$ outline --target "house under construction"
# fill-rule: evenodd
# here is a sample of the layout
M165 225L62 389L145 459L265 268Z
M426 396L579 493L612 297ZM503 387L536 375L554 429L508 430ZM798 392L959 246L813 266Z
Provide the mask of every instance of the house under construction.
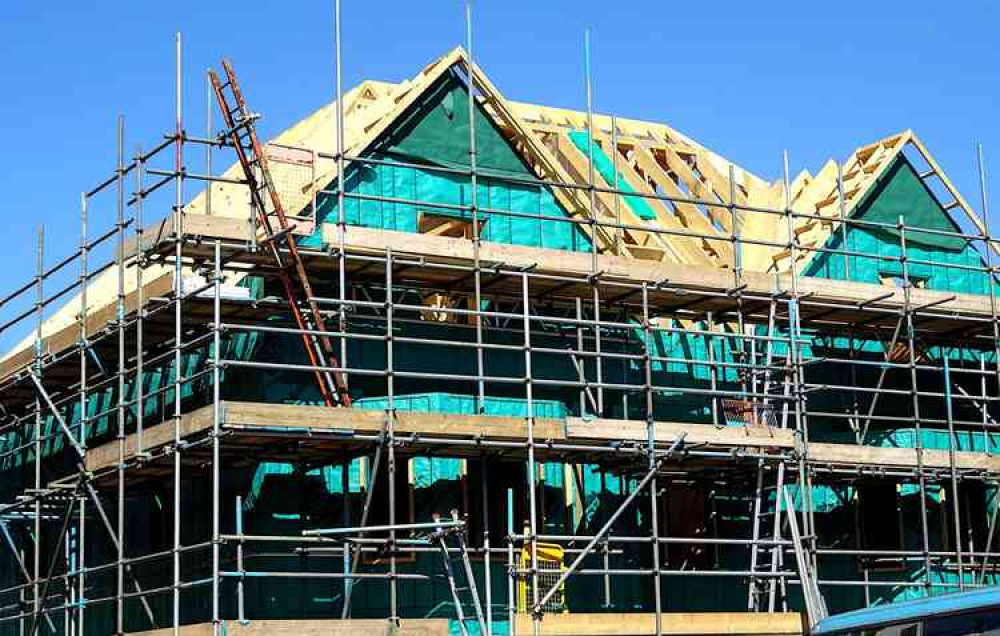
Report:
M47 255L39 238L37 275L0 300L0 330L26 336L0 363L0 635L125 633L409 634L798 634L827 613L996 583L1000 551L996 549L1000 338L985 192L978 216L911 130L859 147L844 161L773 181L758 177L666 125L594 114L564 109L508 101L460 47L401 83L362 82L268 142L258 138L250 85L242 90L229 63L210 77L213 102L202 137L178 117L176 127L145 150L127 151L121 124L117 166L83 196L79 247L69 255Z

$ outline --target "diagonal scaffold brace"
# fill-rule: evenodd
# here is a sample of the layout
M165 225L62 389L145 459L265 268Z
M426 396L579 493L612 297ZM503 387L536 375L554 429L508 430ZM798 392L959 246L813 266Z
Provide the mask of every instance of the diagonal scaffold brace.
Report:
M8 546L25 582L29 584L34 580L26 565L15 541L5 521L0 517L0 533L3 537L5 542ZM44 617L52 633L57 633L56 627L48 613L44 613ZM44 599L44 595L40 595L40 598Z
M223 59L224 82L214 70L209 72L210 80L227 128L223 134L233 146L250 192L252 207L256 210L257 218L265 233L263 240L276 264L285 296L301 336L311 366L315 368L315 376L326 406L351 406L351 401L342 372L338 368L331 372L329 368L339 366L319 308L314 299L313 290L289 222L271 174L268 159L260 143L256 130L257 115L249 111L230 62ZM278 228L273 227L272 217L277 220ZM272 214L267 211L268 202L272 209Z
M84 449L73 433L37 376L29 371L29 376L46 405L61 429L71 447L75 452L78 472L83 489L86 495L92 502L115 550L119 549L120 539L100 499L99 495L91 482L86 466L86 455ZM143 588L130 565L126 563L124 569L131 579L133 585L151 625L155 628L157 624L152 609L147 600Z
M664 462L670 458L683 447L686 431L676 438L668 449L658 456L652 467L648 470L629 495L619 505L604 524L580 552L568 568L564 569L559 578L540 599L534 603L531 610L534 617L538 618L542 616L544 606L557 592L565 583L571 574L577 570L585 559L610 531L620 516L627 511L632 502L646 489L652 479L660 470Z

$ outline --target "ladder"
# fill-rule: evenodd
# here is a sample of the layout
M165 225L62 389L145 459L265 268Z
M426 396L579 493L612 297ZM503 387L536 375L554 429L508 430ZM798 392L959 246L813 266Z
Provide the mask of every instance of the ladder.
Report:
M469 557L464 535L466 529L463 524L446 528L440 526L430 535L430 539L438 544L441 551L443 566L451 595L455 606L456 615L462 636L469 636L465 623L465 615L460 593L467 592L471 595L479 629L479 634L484 635L488 633L485 619ZM449 548L446 539L450 536L455 537L466 582L466 586L462 587L458 586L455 579L452 554L453 549ZM457 510L451 510L451 520L460 523ZM441 517L437 512L431 516L436 523L441 521Z
M773 612L780 597L783 609L787 609L787 580L777 574L784 566L784 547L773 543L768 547L759 546L759 542L765 535L765 519L771 517L771 542L778 542L782 537L783 497L786 469L784 461L777 463L772 484L765 481L767 470L765 459L758 459L756 489L753 505L752 540L750 551L750 576L748 588L748 611ZM773 343L776 323L776 303L772 301L769 310L765 362L765 378L763 382L763 392L765 396L771 395L772 385L777 382L772 376L771 368L775 358ZM788 428L791 379L786 372L782 381L782 401L780 421L776 421L770 406L770 399L766 396L762 402L757 402L755 397L753 404L771 413L767 425ZM790 347L785 357L787 367L791 360ZM795 514L793 509L784 513ZM773 510L770 504L773 494ZM770 557L765 564L765 556Z
M748 611L763 612L774 612L779 594L783 604L787 602L787 591L785 578L776 576L784 564L783 547L774 543L767 547L760 546L758 542L765 536L765 519L771 517L770 541L777 542L782 538L781 527L783 513L787 514L782 508L781 494L784 490L785 466L783 462L777 465L773 484L766 484L764 476L766 472L765 461L761 458L758 462L756 491L753 505L752 538L750 561L750 579L748 589ZM770 509L772 493L774 496L773 509Z
M223 59L224 82L214 70L209 71L212 86L227 129L223 134L232 144L250 191L251 205L256 211L258 221L265 233L263 240L275 262L286 299L298 328L311 366L325 368L339 366L314 294L294 236L270 171L267 157L260 144L256 130L256 121L260 116L249 111L230 62ZM315 376L323 399L327 406L350 406L351 402L342 373L316 369ZM268 202L272 208L271 214L266 211ZM272 216L277 222L277 230L272 221Z
M828 616L827 606L820 591L816 571L806 545L808 538L801 535L793 498L784 480L784 464L779 464L776 477L776 485L768 487L763 485L763 469L759 471L753 526L754 543L751 549L750 581L748 603L748 610L759 612L776 612L776 601L780 590L783 610L787 612L787 583L785 578L777 575L784 570L784 546L776 543L782 539L782 524L787 527L798 573L805 607L810 626ZM762 516L774 515L772 540L774 544L770 548L770 564L765 566L761 553L766 550L755 545L761 536ZM774 511L765 511L770 493L774 493ZM766 603L762 580L767 577Z

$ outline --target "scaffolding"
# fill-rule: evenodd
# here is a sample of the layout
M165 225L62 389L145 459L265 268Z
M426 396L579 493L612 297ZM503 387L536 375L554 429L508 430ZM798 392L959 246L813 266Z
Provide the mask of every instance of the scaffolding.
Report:
M253 622L245 591L255 580L330 580L344 587L328 618L350 619L357 586L385 586L386 620L409 619L399 605L403 587L442 583L440 574L403 567L414 554L451 551L444 539L457 535L481 634L508 633L529 619L538 634L575 581L598 580L605 608L612 608L622 580L648 580L653 633L663 633L671 578L736 581L747 612L804 611L810 624L826 614L824 596L841 587L859 591L866 606L880 588L928 593L984 585L996 574L996 504L971 504L968 483L994 494L1000 466L990 448L1000 390L1000 341L986 185L980 154L981 224L966 232L881 223L847 216L844 174L836 174L838 216L797 211L786 157L780 202L769 208L748 205L731 166L723 199L619 184L619 148L630 144L613 118L608 129L597 124L587 68L585 167L573 181L540 174L518 183L551 189L586 204L578 214L556 219L590 237L588 253L483 241L481 218L525 215L479 202L475 108L483 104L502 115L507 107L472 59L471 16L466 48L442 64L463 72L469 88L469 170L405 164L469 180L472 201L449 207L471 219L466 236L423 236L351 225L346 212L350 200L443 207L447 204L351 192L340 178L319 194L336 201L337 219L320 228L322 245L297 244L259 142L243 133L254 125L249 109L223 111L226 130L213 131L210 103L205 137L192 134L181 119L180 37L177 42L176 126L149 150L126 154L124 120L118 122L118 163L112 175L82 195L79 248L50 266L39 231L36 277L0 300L4 334L33 323L31 346L2 361L3 461L22 477L0 491L0 537L21 581L0 589L0 633L123 633L209 622L220 635L226 621ZM362 510L345 505L340 527L290 535L245 533L245 493L224 501L226 471L248 460L341 461L344 494L353 460L366 458ZM415 524L399 518L400 464L419 454L480 460L479 483L467 486L482 518ZM580 466L594 465L620 481L620 495L599 526L586 533L546 531L542 476L546 462L564 463L568 481L582 480ZM982 266L933 264L986 277L985 295L921 289L909 270L930 264L910 255L907 242L925 234L964 242L982 254ZM707 527L675 534L663 503L678 486L718 493L742 492L747 535L731 537ZM886 524L917 521L917 546L866 547L858 492L866 482L915 492L918 509L883 513ZM224 398L228 373L284 372L320 385L325 406L257 403ZM815 254L878 259L898 271L898 286L884 287L801 275L797 264ZM443 416L400 409L397 385L448 382L475 396L473 414ZM831 236L859 227L883 231L898 240L898 257L803 243L799 225L831 225ZM163 548L130 551L128 537L142 518L128 509L134 492L151 487L166 495ZM730 259L718 267L637 259L636 233L668 248L673 238L697 239ZM622 211L632 199L669 207L695 206L726 222L705 228L655 227ZM347 151L337 8L337 153L297 149L343 174L383 160ZM245 359L233 354L233 342L256 335L299 338L310 355L300 362ZM854 503L853 544L826 543L816 496L831 491ZM424 347L430 356L471 351L473 368L444 372L413 369L394 355L407 346ZM251 191L245 219L212 215L213 183ZM665 422L658 401L665 394L705 404L704 423ZM538 414L544 395L558 389L578 394L577 414L560 421ZM289 261L302 282L295 293L248 295L238 283L252 277L289 284ZM708 386L665 386L655 378L668 364L702 369ZM742 218L761 214L788 229L781 241L744 236ZM375 411L351 404L350 385L364 381L384 386L384 405ZM866 444L877 425L913 430L912 445L889 448ZM488 466L500 459L521 465L522 486L496 490ZM465 340L409 335L407 326L435 321L468 330ZM487 415L487 402L497 386L522 401L524 415ZM704 343L704 359L672 355L654 345L659 337ZM815 441L809 433L815 421L847 423L852 440ZM741 260L748 245L780 254L770 271L750 271ZM59 329L44 327L53 307L76 293L78 313ZM87 291L109 276L116 286L113 305L93 308ZM596 158L601 140L611 140L612 186L600 185ZM207 184L204 215L187 212L185 185ZM220 154L239 156L244 171L237 178L212 172ZM810 373L821 366L876 380L841 383ZM357 342L381 350L379 369L349 355ZM94 237L91 214L111 204L114 224ZM925 447L927 426L948 431L945 448ZM571 365L576 377L552 377L544 368L556 358ZM206 483L208 501L184 501L191 480ZM879 411L879 400L908 399L909 413ZM863 341L880 343L881 361L864 357L854 346ZM491 361L502 355L520 358L515 372L501 373ZM643 534L622 531L622 518L642 514ZM832 393L848 396L838 411L813 396ZM107 422L111 439L91 445L93 426ZM958 445L962 433L982 433L982 447ZM214 81L215 95L237 84L228 64L225 82ZM464 614L449 564L447 574L458 617ZM569 564L542 564L554 544ZM818 337L850 343L815 353ZM506 502L506 535L490 533L497 523ZM204 173L188 169L196 153L204 153ZM205 504L209 519L192 519L195 503ZM907 377L908 386L888 386L888 375ZM255 568L265 555L285 565ZM478 582L466 555L481 559ZM934 519L951 539L935 540Z

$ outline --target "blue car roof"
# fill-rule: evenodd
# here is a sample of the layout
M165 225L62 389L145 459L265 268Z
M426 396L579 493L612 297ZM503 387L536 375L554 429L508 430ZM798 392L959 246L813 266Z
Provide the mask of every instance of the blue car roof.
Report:
M811 633L817 636L881 625L917 620L933 616L947 615L993 607L1000 606L1000 587L994 586L970 591L952 593L872 607L848 612L831 616L818 622Z

